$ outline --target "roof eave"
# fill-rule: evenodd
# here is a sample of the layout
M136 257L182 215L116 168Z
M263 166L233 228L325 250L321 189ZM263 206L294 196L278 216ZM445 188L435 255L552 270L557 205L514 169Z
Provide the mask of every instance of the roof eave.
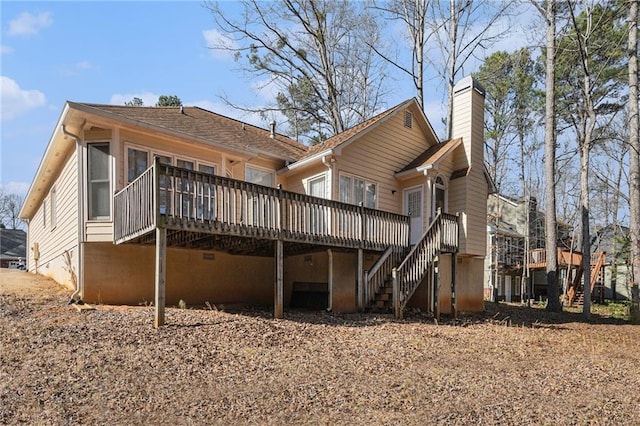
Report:
M35 213L35 209L30 206L30 202L36 198L35 188L37 187L36 183L42 180L45 176L45 165L49 160L52 153L60 142L56 143L57 139L56 136L61 131L61 127L67 116L71 107L69 101L67 101L55 126L44 154L40 160L40 162L26 195L21 209L19 213L19 218L24 219L31 219ZM36 205L39 203L33 203Z
M328 155L332 155L334 153L333 149L328 149L323 151L322 151L309 157L292 163L277 171L277 174L281 175L306 166L320 160Z

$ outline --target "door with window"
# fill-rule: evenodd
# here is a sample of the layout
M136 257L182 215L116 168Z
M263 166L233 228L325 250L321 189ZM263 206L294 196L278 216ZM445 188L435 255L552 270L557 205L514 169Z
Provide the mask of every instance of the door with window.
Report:
M410 217L410 244L416 244L421 238L423 231L423 186L407 189L404 192L404 214Z

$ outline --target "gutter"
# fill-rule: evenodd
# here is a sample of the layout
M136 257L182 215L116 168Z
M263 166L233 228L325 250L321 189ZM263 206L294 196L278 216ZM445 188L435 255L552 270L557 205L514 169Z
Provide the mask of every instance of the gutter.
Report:
M77 302L82 305L82 296L84 288L84 270L83 266L84 260L83 254L84 232L84 215L83 188L83 155L82 146L80 137L67 131L65 124L62 124L61 127L63 134L74 139L76 143L77 163L77 174L78 178L77 185L77 197L78 219L78 269L76 289L68 301L69 304L76 303L75 297L80 296ZM84 121L81 127L80 125L81 130L84 126Z
M313 155L302 160L297 161L277 171L279 175L287 172L301 167L319 160L332 154L334 150L328 149Z

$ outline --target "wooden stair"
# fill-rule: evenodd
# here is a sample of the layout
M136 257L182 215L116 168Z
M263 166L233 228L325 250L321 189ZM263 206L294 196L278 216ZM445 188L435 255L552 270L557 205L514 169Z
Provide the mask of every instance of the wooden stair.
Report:
M577 271L573 283L567 293L569 303L569 307L574 305L581 306L584 304L584 287L582 281L584 268L580 266ZM606 252L599 252L595 264L591 264L590 271L590 292L593 296L593 291L600 276L601 269L605 266L606 260Z

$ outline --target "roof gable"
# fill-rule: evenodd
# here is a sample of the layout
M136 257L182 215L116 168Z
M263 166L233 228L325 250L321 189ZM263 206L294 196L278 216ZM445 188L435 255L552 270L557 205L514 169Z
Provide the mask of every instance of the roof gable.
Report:
M398 173L400 173L412 171L424 167L436 165L445 158L457 147L462 143L462 138L459 138L435 144L431 146L405 167Z
M372 130L397 114L411 107L420 112L418 116L422 126L427 128L432 135L435 141L438 139L430 123L422 111L419 107L415 98L411 98L379 114L336 135L317 145L311 147L301 159L304 160L326 151L339 151L355 140Z

